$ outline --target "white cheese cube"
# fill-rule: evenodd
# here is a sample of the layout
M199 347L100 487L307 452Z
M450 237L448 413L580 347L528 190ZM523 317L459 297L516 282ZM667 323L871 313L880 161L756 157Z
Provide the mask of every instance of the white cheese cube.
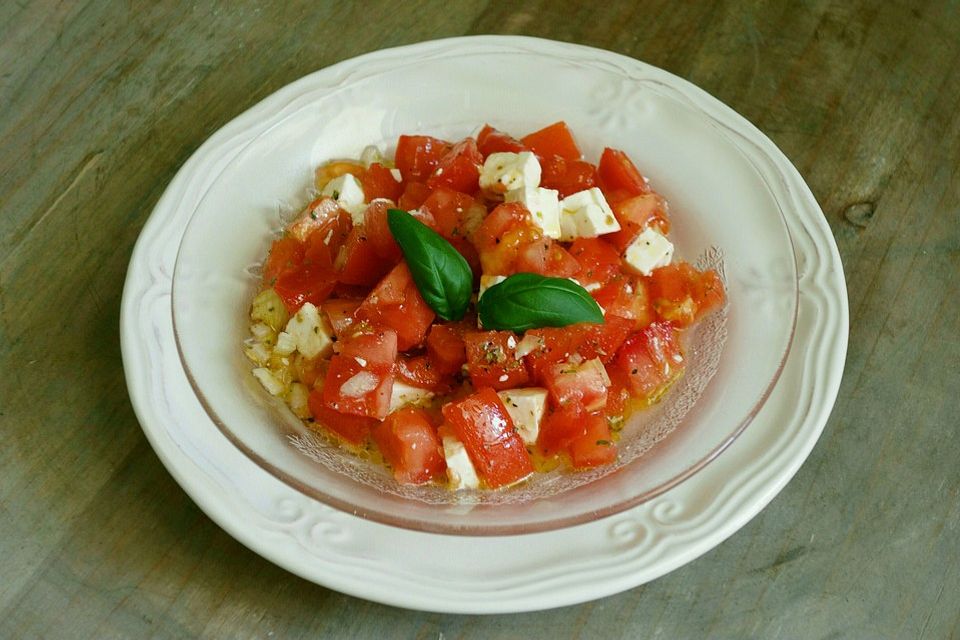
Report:
M286 331L296 343L296 348L304 357L311 358L330 355L333 345L332 330L328 324L325 316L321 315L316 306L308 302L303 305L289 321L286 327Z
M321 195L333 198L341 208L349 212L353 220L354 225L361 224L363 220L363 214L366 208L364 191L360 182L356 177L348 173L333 179L322 189Z
M532 188L526 185L526 187L509 191L505 195L505 202L521 202L530 213L533 221L543 232L545 236L556 239L561 238L559 195L557 190L538 187Z
M619 231L620 226L600 189L595 187L590 189L575 193L563 199L560 205L561 209L560 218L561 233L560 240L565 241L571 241L577 238L588 238Z
M648 227L634 239L625 251L624 260L631 268L642 275L649 276L653 270L670 264L674 250L674 246L667 238L652 227Z
M486 158L479 177L479 184L482 189L497 193L504 193L508 191L523 188L535 188L539 186L541 175L541 167L535 155L531 152L526 151L520 153L504 152L492 153Z
M546 410L548 391L543 388L532 387L508 390L497 392L503 402L520 437L527 444L534 444L537 439L540 425Z
M297 348L297 341L292 335L284 331L277 334L274 350L274 353L281 356L286 356L292 354Z
M392 412L406 405L416 405L421 404L431 399L434 395L432 391L408 385L395 380L392 387L390 400L389 411Z
M479 479L473 464L462 442L454 436L443 436L443 451L447 466L447 473L451 488L455 490L460 489L475 489L479 487Z
M278 378L267 368L260 367L253 369L252 373L262 385L271 395L278 396L284 392L285 388L283 382Z

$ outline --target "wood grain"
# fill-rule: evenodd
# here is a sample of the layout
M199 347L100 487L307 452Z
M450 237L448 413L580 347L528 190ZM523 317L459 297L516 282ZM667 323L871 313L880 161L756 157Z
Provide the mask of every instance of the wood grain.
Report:
M674 3L482 2L296 2L279 3L0 2L0 474L0 638L346 637L435 638L688 638L960 638L960 248L960 6L955 2ZM702 558L651 584L592 603L532 614L488 617L438 615L394 609L342 595L296 578L248 551L207 519L172 480L143 437L127 399L118 344L119 300L129 254L144 221L176 170L211 133L263 97L308 72L371 50L440 37L483 33L525 34L604 47L651 63L695 82L743 114L774 140L805 176L824 210L843 257L851 306L851 337L846 371L833 417L810 459L773 503L737 534Z

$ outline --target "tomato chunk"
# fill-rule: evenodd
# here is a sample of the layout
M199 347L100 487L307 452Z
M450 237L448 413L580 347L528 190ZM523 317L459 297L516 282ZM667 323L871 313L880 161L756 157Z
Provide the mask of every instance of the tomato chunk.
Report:
M415 387L437 391L449 389L449 381L445 379L443 374L435 367L431 359L426 355L412 356L400 356L396 364L396 380Z
M361 302L360 300L348 299L332 299L325 302L322 307L323 310L327 315L335 335L341 339L353 332L351 329L356 321L355 313Z
M587 161L566 159L560 156L550 156L541 160L542 170L541 186L558 190L560 198L594 187L597 183L597 176L596 167Z
M701 274L686 262L678 262L667 266L656 269L651 273L649 288L651 300L657 315L660 319L674 322L678 327L684 327L693 323L698 317L697 297L705 296L706 289L700 286Z
M522 440L516 431L510 417L495 390L489 387L485 387L459 401L448 403L442 410L444 419L464 445L479 475L490 488L501 487L523 479L533 471L531 459Z
M426 181L433 173L451 145L447 142L430 136L415 136L401 135L398 140L395 158L395 163L405 181Z
M274 288L290 312L294 312L307 302L318 305L326 299L336 284L336 277L333 271L327 268L311 264L302 264L282 273L275 282Z
M540 157L558 156L566 160L579 160L582 154L570 130L564 121L560 121L523 137L521 142Z
M402 408L388 415L384 422L375 424L371 430L372 438L391 467L396 481L407 484L423 484L443 475L446 469L445 459L442 452L442 443L427 413L421 409L413 408Z
M513 267L515 271L536 273L548 276L568 278L573 276L580 271L580 265L574 257L558 243L549 238L541 238L518 248L518 254Z
M655 192L611 203L611 207L621 227L620 231L607 235L608 240L620 251L624 251L639 234L649 227L654 226L663 234L668 234L670 227L666 201Z
M619 254L616 249L602 238L578 238L571 245L569 251L572 256L577 262L580 268L573 277L584 286L595 285L604 286L619 273L621 261Z
M335 264L338 270L338 279L345 284L356 285L373 285L379 280L393 267L395 263L384 259L377 253L375 245L371 242L363 225L358 225L351 230L343 246L340 251Z
M603 364L598 358L578 363L564 362L551 365L544 374L544 381L554 405L563 408L575 407L587 412L599 411L605 407L607 398L607 387L611 384Z
M443 186L464 193L472 193L478 190L480 167L483 163L483 158L478 150L476 140L468 137L451 148L441 157L435 170L427 181L427 185L432 188Z
M467 366L470 377L475 387L491 387L499 390L520 386L529 380L528 372L522 361L516 355L517 336L509 331L468 332L464 337L467 359Z
M618 350L623 343L635 329L634 321L614 315L606 317L604 324L583 324L578 326L581 337L579 346L577 350L582 357L588 360L598 358L605 364L609 363L615 356Z
M647 280L643 278L624 274L620 274L604 286L591 292L592 296L605 311L605 318L618 317L633 321L634 329L640 329L650 324L656 317L650 301Z
M412 211L420 207L424 201L428 198L431 193L431 189L425 183L416 181L407 181L404 190L398 201L398 207L408 211Z
M364 172L360 179L367 202L372 202L376 199L383 198L396 202L404 192L404 186L402 180L397 180L389 168L379 163L372 163Z
M430 329L427 339L427 353L436 370L443 375L450 375L459 372L463 364L467 363L466 346L462 334L448 324L436 324Z
M604 149L599 162L598 171L599 183L604 192L613 191L621 191L634 196L648 193L650 189L648 182L632 162L625 152L608 147Z
M511 202L499 205L484 219L474 236L474 241L484 273L494 275L508 275L515 272L515 264L522 248L535 241L542 239L542 233L538 227L534 225L527 209L521 203Z
M447 239L453 241L471 238L473 234L480 225L487 214L486 207L481 203L469 195L441 186L433 191L419 207L422 213L429 214L434 222L434 229Z
M653 400L683 371L684 360L675 326L671 323L658 321L633 335L624 342L614 360L614 366L618 367L626 376L628 384L633 393L641 397Z
M611 463L616 459L618 452L616 445L613 441L609 425L605 417L598 414L591 414L584 417L584 433L569 442L568 447L572 464L576 468L586 468L600 466Z
M369 417L382 420L388 414L390 397L393 385L393 365L397 355L397 336L393 331L383 330L378 332L355 334L340 342L340 354L331 358L323 388L323 399L326 406L342 413Z
M522 143L511 136L492 127L486 123L479 133L477 139L478 147L481 154L485 157L493 153L502 152L509 152L518 153L527 149Z
M263 281L270 286L279 275L300 265L303 260L305 248L301 242L289 235L285 236L273 242L263 269Z
M388 328L396 332L399 351L405 351L422 343L435 316L433 310L426 304L415 284L406 262L400 262L371 292L357 310L357 317L368 320L378 326Z
M383 261L395 264L402 258L402 252L389 228L388 219L388 211L391 206L388 202L381 200L372 203L368 206L364 214L364 222L363 226L366 232L366 236L374 251Z
M322 390L314 389L308 397L308 406L316 424L320 425L349 443L355 445L363 444L369 435L372 426L378 424L377 419L341 413L328 407L324 402Z

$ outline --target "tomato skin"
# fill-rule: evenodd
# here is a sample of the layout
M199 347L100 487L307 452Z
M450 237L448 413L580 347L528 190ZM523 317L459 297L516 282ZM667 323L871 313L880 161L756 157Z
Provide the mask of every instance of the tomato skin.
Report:
M563 362L551 365L544 373L544 381L554 405L561 408L575 407L587 412L599 411L605 407L607 399L607 387L610 381L600 360L588 360L578 364Z
M560 121L525 136L521 140L522 144L541 157L558 156L566 160L578 160L583 156L573 137L572 133L564 121Z
M558 243L549 238L542 238L520 247L513 269L517 272L527 272L536 273L548 276L566 278L574 276L581 269L578 261L565 249Z
M635 329L635 323L631 320L614 315L606 318L604 324L585 324L577 325L581 337L578 351L584 359L589 360L596 358L600 359L602 363L607 364L612 361L620 347L623 343Z
M405 351L422 343L431 324L436 315L423 299L414 282L406 262L401 261L375 287L357 310L357 317L368 320L378 326L388 328L396 332L399 350Z
M621 261L620 256L616 249L602 238L578 238L571 245L569 251L572 256L578 263L580 268L576 274L572 274L574 278L584 286L593 285L606 285L619 273Z
M336 284L336 277L332 270L311 264L303 264L281 274L274 284L274 289L281 298L288 310L292 313L308 302L319 306L329 295Z
M656 319L648 289L648 280L643 278L624 274L620 274L604 286L591 292L592 296L605 311L605 318L618 317L633 321L633 329L641 329L648 325Z
M446 469L446 463L442 451L442 443L427 413L421 409L413 408L403 408L392 413L381 423L375 424L371 430L372 438L391 467L396 481L406 484L423 484L443 475Z
M289 235L302 242L306 241L307 237L315 230L327 224L345 212L339 206L332 198L322 196L311 202L304 210L299 217L287 226L286 231Z
M725 298L722 282L715 271L700 272L686 262L679 262L654 270L650 277L650 298L659 319L671 321L680 327L688 326L711 310L721 305Z
M427 185L434 189L443 186L464 193L472 193L478 191L480 167L483 163L483 158L478 150L476 140L468 137L450 148L439 161L437 167L427 181Z
M524 341L535 341L537 346L522 358L529 373L530 378L539 384L543 383L545 372L554 364L565 361L580 348L580 336L578 332L567 327L561 328L547 328L528 330L524 337Z
M363 416L382 420L388 414L390 398L394 380L393 364L397 356L397 335L391 330L382 330L372 333L353 334L340 342L340 353L331 358L322 390L324 405L341 413ZM359 374L363 374L364 385L359 389L343 389L345 383L355 384Z
M435 368L443 375L449 375L458 373L467 361L466 346L461 333L449 325L443 324L435 324L431 328L427 337L426 347L428 355Z
M263 269L263 282L271 286L276 278L284 272L300 265L304 257L305 247L301 242L289 235L285 236L273 242Z
M338 279L345 284L370 286L379 281L395 264L383 259L377 252L373 242L371 242L363 225L357 225L351 230L335 262L338 269Z
M485 387L459 401L449 403L443 407L442 412L445 421L463 443L479 475L489 488L496 488L516 482L533 472L533 466L525 445L515 429L511 419L495 390L489 387Z
M405 181L426 181L435 170L450 147L450 143L430 136L415 136L401 135L398 139L395 157L395 163Z
M483 221L487 214L486 207L481 203L472 197L444 186L440 186L432 192L429 197L419 206L421 213L432 217L434 224L433 229L452 242L470 238Z
M602 153L598 168L598 175L599 183L604 192L624 192L631 195L643 195L650 192L650 188L646 179L636 167L625 152L607 147Z
M371 202L379 198L384 198L396 202L404 192L404 185L402 181L396 180L390 169L379 163L372 163L364 172L360 178L366 201Z
M321 308L327 315L334 333L338 339L342 339L352 332L351 328L356 322L355 313L361 302L360 300L348 299L334 299L326 301Z
M566 408L558 408L548 413L543 420L537 441L537 447L544 456L551 456L566 450L569 444L586 433L587 422L586 418L590 415L584 413L580 407L571 406Z
M485 218L474 235L474 243L478 251L483 273L497 275L508 275L515 272L515 263L522 248L531 243L543 239L542 232L533 223L529 213L523 205L517 202L500 204Z
M618 453L617 445L613 442L609 425L605 417L599 414L591 414L584 417L585 423L583 434L571 440L567 446L571 459L574 468L587 468L605 465L611 463L616 460Z
M397 202L398 208L409 211L412 211L420 207L424 201L428 198L431 193L431 189L424 182L414 181L406 181L403 193L399 198Z
M384 200L379 200L370 204L364 213L364 221L363 226L366 232L366 236L374 251L382 260L395 264L402 258L402 252L389 228L388 219L388 211L392 205Z
M467 359L467 368L474 387L491 387L498 390L513 388L525 384L530 378L522 360L516 357L517 336L510 331L483 331L481 332L469 332L464 337Z
M502 152L509 152L518 153L522 151L528 150L525 145L511 136L492 127L486 123L479 133L477 138L477 142L480 153L485 157L493 153Z
M597 186L597 174L596 167L589 162L577 159L572 160L557 156L552 156L541 159L542 173L541 186L557 190L561 199L572 194Z
M396 380L415 387L437 391L447 391L450 387L450 382L434 365L432 361L426 354L412 357L400 356L395 366L395 376Z
M625 251L632 241L642 232L649 227L654 226L663 234L669 233L670 227L666 201L658 194L654 192L611 203L611 207L621 227L621 230L607 235L608 240L620 251Z
M629 388L636 395L642 398L654 398L683 370L683 357L680 347L676 328L671 322L655 322L627 339L621 347L614 360L614 366L618 368L625 374Z
M700 273L700 277L694 289L694 299L698 306L697 313L698 319L710 311L720 307L725 302L726 296L724 287L719 275L715 270L708 270Z
M333 269L333 264L349 234L352 227L352 221L350 216L346 211L338 210L337 214L329 218L321 225L312 231L307 237L304 243L304 263L312 263L325 268Z
M371 428L379 422L373 418L344 414L326 406L323 400L323 391L315 388L308 396L308 406L315 421L347 442L357 446L364 443L369 435Z

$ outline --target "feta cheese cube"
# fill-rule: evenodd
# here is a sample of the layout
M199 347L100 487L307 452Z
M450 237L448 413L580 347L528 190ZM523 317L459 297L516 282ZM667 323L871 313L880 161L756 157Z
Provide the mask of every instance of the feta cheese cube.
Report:
M560 222L561 230L560 241L571 241L577 238L596 237L603 234L615 232L620 230L620 226L600 189L595 187L569 195L560 204Z
M511 190L525 188L535 188L539 186L541 175L541 167L535 155L531 152L526 151L520 153L504 152L492 153L486 158L479 177L479 184L482 189L497 193L504 193Z
M360 182L356 177L349 173L334 178L324 186L321 195L333 198L341 208L347 211L351 216L355 225L363 223L363 214L366 208L364 191Z
M311 358L330 355L333 345L332 330L329 326L326 319L313 304L308 302L303 305L289 321L286 327L286 331L296 343L296 348L304 357Z
M652 227L648 227L634 239L625 251L624 260L631 268L642 275L649 276L654 269L670 264L674 250L674 246L667 238Z
M281 356L286 356L292 354L297 348L297 341L293 336L285 331L283 331L277 334L274 350L274 353Z
M447 435L442 438L444 455L447 466L447 473L451 488L456 489L475 489L479 487L479 478L462 442L454 436Z
M268 369L263 367L253 369L252 373L262 385L271 395L278 396L284 392L285 388L283 382L278 378Z
M537 439L540 425L546 410L548 391L544 388L533 387L508 390L497 392L503 402L520 437L527 444L534 444Z
M431 391L405 384L395 380L392 387L390 400L389 411L392 412L404 406L421 404L431 399L435 395Z
M505 195L505 202L519 202L524 205L531 214L532 220L543 232L545 236L556 239L561 238L559 195L557 190L538 187L532 188L528 186L508 191Z

